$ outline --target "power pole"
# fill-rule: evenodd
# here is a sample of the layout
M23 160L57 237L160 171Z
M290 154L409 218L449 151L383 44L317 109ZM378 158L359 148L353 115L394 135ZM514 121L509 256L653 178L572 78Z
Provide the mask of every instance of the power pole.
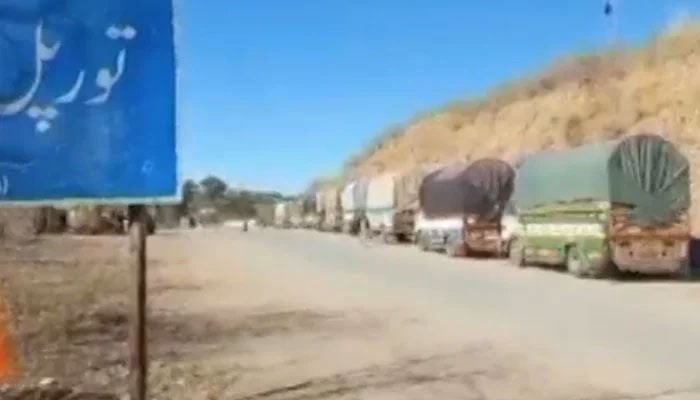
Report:
M604 7L604 13L609 22L609 38L611 46L616 46L618 39L618 30L619 0L606 0Z

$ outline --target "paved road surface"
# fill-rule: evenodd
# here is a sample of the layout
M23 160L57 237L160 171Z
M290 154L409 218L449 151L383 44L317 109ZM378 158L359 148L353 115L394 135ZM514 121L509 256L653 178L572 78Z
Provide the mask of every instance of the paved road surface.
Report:
M261 274L290 284L306 294L322 292L329 303L398 305L434 326L415 346L434 340L446 344L488 342L501 353L514 354L541 392L541 396L548 393L547 387L591 388L587 393L556 398L625 399L700 399L700 284L665 281L636 281L614 282L579 280L560 272L535 268L517 269L500 260L451 259L439 254L423 253L409 246L368 245L344 236L307 231L255 230L246 233L224 228L216 231L203 230L187 233L187 251L219 252L218 261L233 259L246 266L249 274ZM544 397L509 397L505 395L482 398L540 398ZM553 389L551 393L570 393Z

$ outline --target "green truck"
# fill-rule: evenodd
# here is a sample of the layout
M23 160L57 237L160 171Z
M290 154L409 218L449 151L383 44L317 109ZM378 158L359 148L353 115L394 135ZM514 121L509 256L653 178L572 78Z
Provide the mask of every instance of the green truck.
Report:
M689 276L688 246L690 239L690 226L688 214L690 203L689 162L674 145L657 135L641 134L617 140L591 144L571 149L538 153L524 159L518 167L515 186L514 201L518 214L518 223L509 246L510 259L516 265L523 266L529 263L563 265L575 276L596 278L614 276L620 271L647 274L668 274L684 278Z

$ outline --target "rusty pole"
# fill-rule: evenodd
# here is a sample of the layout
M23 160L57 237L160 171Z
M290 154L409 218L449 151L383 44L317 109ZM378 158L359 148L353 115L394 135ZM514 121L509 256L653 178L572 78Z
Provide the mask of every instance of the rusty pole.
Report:
M133 281L132 304L129 322L130 326L129 347L130 357L129 362L130 372L129 381L130 400L145 400L147 391L147 346L146 339L147 265L146 254L147 218L145 205L131 205L128 210L130 247L129 248L130 267Z

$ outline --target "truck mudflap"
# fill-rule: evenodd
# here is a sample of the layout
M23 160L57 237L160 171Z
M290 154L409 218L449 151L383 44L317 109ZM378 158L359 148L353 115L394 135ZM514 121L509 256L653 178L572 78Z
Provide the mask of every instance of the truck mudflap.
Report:
M617 268L623 271L651 274L685 274L688 266L688 260L690 236L690 227L688 222L687 215L682 215L672 223L647 226L634 225L628 218L629 209L622 206L615 206L612 211L610 221L610 243L611 257Z

